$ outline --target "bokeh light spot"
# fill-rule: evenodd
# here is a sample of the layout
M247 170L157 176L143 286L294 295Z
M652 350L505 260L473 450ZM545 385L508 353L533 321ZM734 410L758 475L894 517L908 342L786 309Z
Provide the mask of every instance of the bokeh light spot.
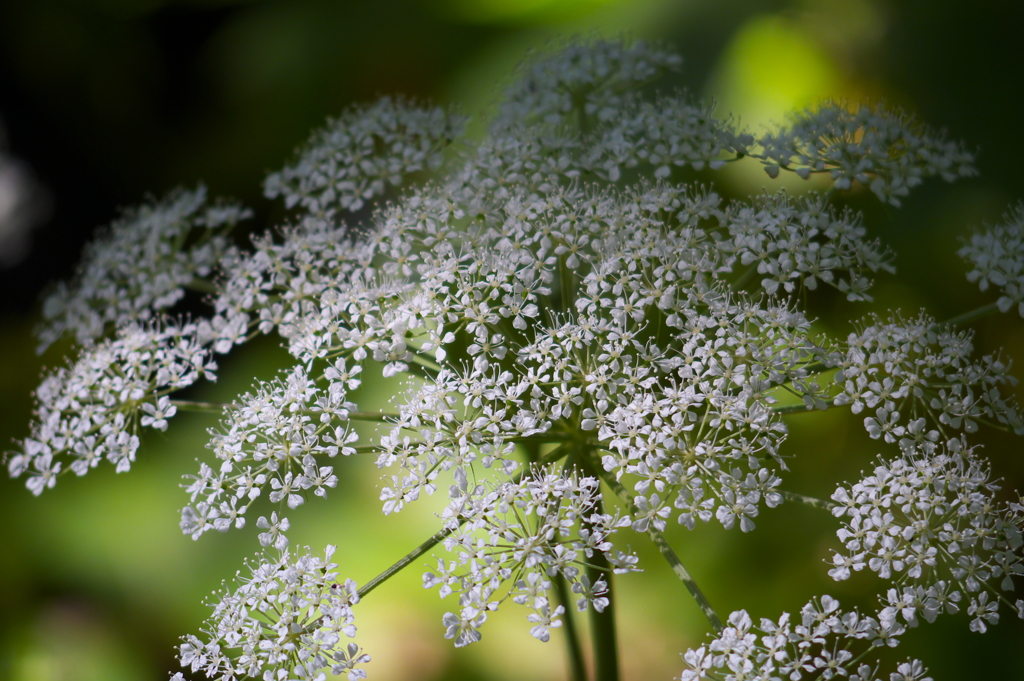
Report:
M789 115L827 99L858 100L858 92L842 75L826 51L817 44L815 36L800 22L786 17L771 15L759 15L750 19L738 29L722 56L709 82L706 95L717 101L719 116L733 115L757 137L785 121ZM754 191L762 185L772 191L784 188L791 193L823 188L814 180L805 181L785 172L776 180L770 180L759 165L754 163L731 164L722 177L744 192Z

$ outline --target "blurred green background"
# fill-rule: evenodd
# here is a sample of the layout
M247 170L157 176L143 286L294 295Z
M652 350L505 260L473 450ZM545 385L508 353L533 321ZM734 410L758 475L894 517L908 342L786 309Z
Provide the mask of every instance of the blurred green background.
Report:
M720 113L734 112L754 131L822 98L866 99L904 106L980 151L981 177L951 185L929 181L896 211L858 194L845 198L897 253L898 277L879 278L875 303L855 306L825 294L811 300L822 329L845 335L850 320L873 310L926 308L941 320L991 300L967 283L955 250L969 226L996 221L1008 206L1024 197L1024 169L1015 146L1024 102L1024 3L938 0L379 0L361 2L338 0L8 0L0 5L0 111L11 152L26 161L53 197L50 217L33 234L33 248L21 262L0 272L0 442L26 436L40 367L60 364L61 348L36 358L31 332L44 283L69 276L87 235L144 195L203 180L214 194L235 196L257 209L256 230L275 224L281 209L261 198L260 183L314 127L349 103L396 92L459 105L472 116L488 111L515 64L531 49L568 34L633 36L670 42L686 59L683 72L662 87L685 87L698 96L718 99ZM195 471L212 417L183 413L165 435L148 436L138 464L125 476L101 467L83 479L65 479L37 500L19 483L0 478L0 677L12 681L146 681L167 678L177 637L196 630L209 611L202 601L256 549L254 527L193 542L178 531L181 476ZM790 505L762 515L753 534L712 527L670 531L670 539L721 614L740 608L773 618L822 592L869 607L876 582L866 573L835 585L821 562L835 543L833 521L822 513ZM371 679L560 679L566 673L559 639L545 645L530 639L524 612L511 606L487 623L482 643L457 652L442 637L441 614L452 606L420 588L420 570L411 570L377 590L358 609L361 643L373 656ZM434 531L434 518L415 509L387 519L378 512L376 471L368 459L339 462L344 482L327 502L316 500L291 513L294 544L338 544L342 572L362 583ZM670 679L681 672L680 652L702 641L706 631L698 611L657 555L635 537L646 573L619 580L623 667L627 680ZM968 633L966 616L949 617L910 633L890 658L923 657L937 680L1023 677L1024 624L1004 616L1004 623L984 636ZM837 480L852 477L880 451L849 412L837 410L822 415L789 417L792 463L786 489L826 498ZM223 360L219 383L195 390L195 399L228 400L289 361L273 341L260 341ZM1000 315L976 323L978 348L1024 358L1024 321ZM987 431L980 438L1007 488L1024 488L1021 439ZM727 196L806 183L771 182L756 166L703 176ZM369 380L366 401L387 399Z

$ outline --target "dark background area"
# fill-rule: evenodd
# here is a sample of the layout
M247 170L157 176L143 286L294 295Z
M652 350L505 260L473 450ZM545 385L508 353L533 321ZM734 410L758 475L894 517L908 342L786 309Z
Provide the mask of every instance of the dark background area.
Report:
M522 51L564 31L586 33L594 16L613 8L628 16L629 3L540 0L537 11L473 20L456 0L381 0L366 3L335 0L262 1L226 0L43 0L0 4L0 109L12 153L27 161L54 197L52 216L35 231L37 246L18 266L0 271L4 313L29 314L46 282L69 275L87 236L116 216L116 208L182 184L206 183L214 194L229 194L268 213L258 189L265 172L278 167L311 129L348 104L395 92L447 103L453 95L453 81L501 49ZM985 187L1010 198L1024 195L1024 172L1008 145L1011 122L1021 109L1024 9L1016 2L946 3L885 1L852 3L728 0L717 3L667 3L657 13L671 23L623 27L634 35L668 41L687 57L682 81L700 95L729 41L752 17L770 15L795 20L815 11L817 22L805 22L804 32L835 64L844 81L876 98L908 106L925 120L984 150L978 159ZM844 5L871 7L881 25L867 39L844 40ZM788 45L779 44L762 58L784 70ZM494 0L494 5L516 7L515 0Z
M934 179L915 191L900 210L879 205L871 195L852 195L847 202L866 213L868 226L897 252L899 277L879 278L875 304L858 307L825 297L815 303L823 327L845 334L844 321L872 310L926 308L941 320L992 300L967 283L955 247L970 226L997 222L1005 209L1024 198L1024 169L1015 146L1024 103L1024 3L890 0L692 0L36 0L0 0L0 112L10 153L25 161L51 197L49 217L36 227L25 259L0 271L0 447L28 433L32 392L42 366L61 363L60 348L36 358L31 332L46 283L71 276L83 245L95 228L116 218L118 208L181 185L207 184L212 195L231 195L257 210L251 229L268 229L282 220L281 206L262 198L261 178L282 165L313 128L351 103L395 93L455 104L475 116L496 99L514 64L530 49L565 34L631 35L668 42L686 57L683 73L665 86L684 85L697 96L715 97L754 128L824 97L879 100L902 106L979 150L980 177L950 185ZM184 501L174 477L190 470L195 453L176 440L152 438L153 455L124 478L101 470L33 499L20 482L0 479L0 678L14 681L160 679L171 668L175 636L195 630L207 613L200 601L252 553L253 538L218 537L194 543L180 536L174 512ZM693 573L706 576L709 594L723 612L761 602L757 616L775 616L825 589L851 603L861 598L854 586L832 584L809 552L827 557L832 521L787 507L767 516L752 536L704 530L673 534ZM510 678L509 669L531 678L559 678L561 649L552 642L555 672L511 654L491 675L485 655L500 656L501 625L488 623L489 647L454 655L441 636L439 606L430 599L425 628L404 607L420 596L414 585L380 608L378 624L413 662L370 668L371 679ZM985 636L968 633L966 617L950 618L911 635L893 657L924 656L936 681L970 678L1024 678L1024 628L1004 611L1004 623ZM655 623L627 637L628 678L669 678L682 670L676 655L702 639L703 627L684 596L668 598L659 589L680 589L651 565L652 586L638 586L622 616ZM827 497L834 482L820 477L823 466L838 477L854 475L878 450L849 415L828 413L813 425L792 421L793 488ZM270 342L226 359L218 389L226 400L285 361ZM1024 321L1005 314L983 319L976 326L978 348L1024 358ZM341 537L370 543L365 552L385 564L431 531L428 521L380 547L378 519L360 521ZM980 436L1007 488L1024 488L1020 438L991 432ZM769 182L760 172L720 177L720 191L735 195ZM337 503L336 513L378 511L371 471L367 491ZM181 416L183 438L201 450L208 420ZM306 516L322 533L310 532L309 543L339 542L328 521Z

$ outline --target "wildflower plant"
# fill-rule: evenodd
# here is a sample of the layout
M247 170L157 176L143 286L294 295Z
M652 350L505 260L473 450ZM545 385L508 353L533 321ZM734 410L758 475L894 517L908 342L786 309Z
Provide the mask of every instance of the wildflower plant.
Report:
M76 341L73 358L43 379L31 432L6 459L9 471L38 496L70 471L80 476L106 461L126 472L138 454L140 429L165 429L181 410L213 411L222 419L183 488L181 532L194 539L254 523L262 550L215 600L203 633L184 637L178 659L193 678L280 680L372 675L370 656L356 641L359 612L371 591L404 567L423 568L422 582L450 603L437 631L460 648L481 639L490 613L518 605L534 638L565 637L574 680L587 678L576 621L583 611L592 616L596 679L618 679L614 615L616 581L643 578L631 541L652 541L706 616L712 638L683 654L682 679L924 679L927 670L915 659L884 671L875 653L923 622L966 609L972 630L983 632L1006 612L1024 617L1024 602L1009 595L1024 570L1023 502L1000 500L990 466L973 440L980 427L1024 432L1007 360L975 354L965 322L1022 304L1021 209L999 227L973 235L960 252L973 268L967 280L1000 290L998 302L943 323L922 312L865 317L846 338L818 334L806 312L807 292L829 286L853 303L870 299L872 279L894 273L893 254L870 234L863 216L840 203L844 193L862 185L893 206L923 179L973 176L972 153L896 110L829 103L795 116L785 128L758 137L683 94L648 95L650 83L682 61L670 50L624 41L574 43L523 65L483 140L460 140L465 120L455 112L395 97L350 109L311 137L292 164L266 178L265 195L283 199L290 218L277 230L237 244L226 232L251 212L232 203L207 203L204 189L181 190L129 212L89 246L78 274L47 297L39 337L43 349L66 334ZM840 581L866 569L882 579L876 609L862 613L820 593L798 612L755 624L745 610L721 618L666 539L667 526L712 523L745 533L781 503L804 503L835 518L837 539L827 574ZM334 493L354 457L370 456L381 471L380 510L387 516L415 513L422 495L447 495L435 535L361 587L337 571L331 545L323 552L290 545L288 511ZM831 500L813 499L788 488L785 441L790 414L849 408L878 442L878 463L858 480L837 480ZM295 364L226 405L181 400L178 391L216 373L215 358L261 334L276 334ZM681 181L681 168L714 169L739 161L832 181L830 190L795 198L779 192L726 202L711 187ZM367 367L376 367L394 396L389 412L369 411L354 401ZM201 296L209 311L191 318L176 317L174 305L191 292ZM276 506L267 516L249 510L263 496Z

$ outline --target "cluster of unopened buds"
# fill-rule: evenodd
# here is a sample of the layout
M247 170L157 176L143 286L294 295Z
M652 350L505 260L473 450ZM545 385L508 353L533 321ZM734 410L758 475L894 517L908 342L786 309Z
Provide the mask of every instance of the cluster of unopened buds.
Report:
M644 87L682 61L671 52L636 41L577 42L526 63L482 142L458 142L465 121L454 113L396 97L350 109L313 136L290 165L266 178L265 192L291 210L288 224L243 246L227 232L251 212L232 203L207 203L204 189L181 190L129 212L90 246L77 275L47 298L39 337L43 348L68 334L77 342L70 364L44 377L30 434L6 462L39 495L69 470L80 476L106 460L125 472L136 458L143 428L165 429L178 412L191 409L221 414L206 455L186 482L180 529L191 538L246 527L252 504L265 498L276 509L254 520L261 552L235 587L217 595L203 635L185 637L178 654L185 670L219 680L364 678L370 657L353 641L361 599L403 567L429 562L422 584L459 603L441 616L441 633L460 647L478 641L487 616L508 600L525 607L531 635L543 642L564 631L574 660L582 660L573 617L592 616L596 675L603 681L619 678L613 609L615 581L641 568L624 535L652 540L707 618L715 638L685 653L682 679L881 678L871 650L897 644L905 628L965 608L978 632L997 622L1002 602L1024 617L1024 602L1005 598L1024 569L1021 504L999 502L988 466L970 438L982 426L1024 432L1008 364L997 355L976 357L969 332L924 314L866 318L844 340L817 336L803 307L812 291L831 287L850 302L868 300L873 276L893 274L893 254L870 235L862 215L835 202L861 184L892 205L929 176L952 180L974 174L972 154L899 111L828 104L798 115L783 129L758 138L679 94L646 99ZM755 625L743 610L722 621L663 534L671 522L692 529L700 522L752 532L759 514L791 500L829 511L841 522L830 575L840 581L865 568L887 581L875 612L844 611L829 595L811 599L799 612ZM364 454L383 471L380 500L384 514L408 514L422 496L448 491L435 535L362 587L338 574L332 557L289 545L290 510L328 496ZM787 414L845 406L861 418L883 455L859 481L839 481L831 501L785 490ZM215 357L261 334L277 334L295 363L225 406L192 402L176 394L201 378L215 379ZM974 267L967 279L1000 289L999 300L954 322L1024 304L1021 209L1003 226L977 233L960 252ZM833 190L794 198L783 193L730 201L681 177L746 159L762 163L768 174L827 175ZM390 412L361 408L361 383L378 372L393 391ZM210 305L207 316L174 318L176 303L194 294ZM921 661L898 664L889 681L922 681ZM376 211L360 224L351 215L368 204Z

